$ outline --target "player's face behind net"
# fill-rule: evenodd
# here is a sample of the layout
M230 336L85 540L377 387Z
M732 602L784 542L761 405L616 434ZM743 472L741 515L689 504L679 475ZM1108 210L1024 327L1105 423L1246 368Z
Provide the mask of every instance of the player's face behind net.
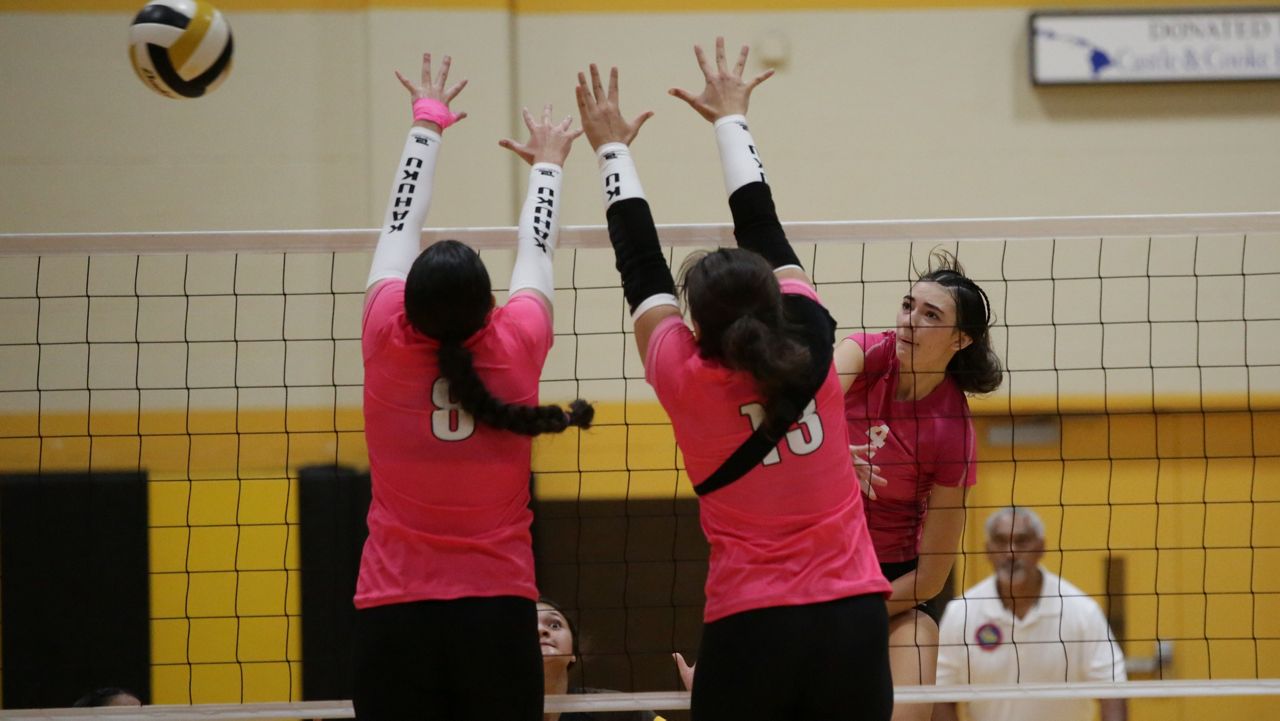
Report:
M142 651L133 660L149 703L256 703L333 697L308 682L342 691L343 632L368 492L361 412L360 313L368 255L345 248L296 251L286 242L275 252L108 253L7 254L0 258L0 460L6 473L2 631L17 643L22 627L49 629L69 618L56 597L80 582L79 605L123 584L116 563L94 562L89 547L132 561L133 617L145 605L130 642ZM1199 234L1201 219L1180 233L1161 218L1157 234L1099 223L1095 238L951 241L931 235L1052 236L1055 221L1015 229L915 226L798 226L791 236L843 333L891 329L915 267L938 245L951 249L989 296L996 321L991 338L1008 371L1000 390L972 401L981 463L954 575L956 593L989 575L981 523L993 509L1013 504L1037 509L1047 528L1044 564L1102 603L1138 679L1255 679L1280 677L1280 629L1265 610L1280 603L1280 497L1276 408L1280 393L1280 238L1270 217L1222 220L1240 227ZM595 429L537 441L534 460L535 538L540 588L576 618L581 658L572 667L572 685L640 692L678 689L671 651L696 656L707 551L666 416L643 381L611 255L601 232L569 229L557 261L556 344L542 377L545 401L586 397L598 403ZM75 654L60 657L46 641L35 654L5 645L5 706L27 704L17 680L38 676L72 680L30 705L65 706L92 687L121 683L81 660L102 635L83 629L67 642ZM695 246L728 237L724 228L667 231L674 266ZM483 250L497 289L510 273L511 253ZM33 584L22 569L60 568L58 584ZM1157 643L1174 648L1172 662L1158 663ZM912 240L854 242L872 233ZM90 523L95 507L116 520ZM100 489L56 496L58 488ZM74 237L56 245L75 252Z

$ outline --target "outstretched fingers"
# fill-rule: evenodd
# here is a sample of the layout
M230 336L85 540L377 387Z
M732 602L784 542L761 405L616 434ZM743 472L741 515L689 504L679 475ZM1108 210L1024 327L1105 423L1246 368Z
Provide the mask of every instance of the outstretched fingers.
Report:
M611 66L610 77L607 98L611 103L617 104L619 92L619 74L617 66Z
M745 70L749 53L749 46L744 44L741 48L737 62L735 66L734 73L737 77L742 77Z
M431 82L431 54L428 52L424 52L421 68L421 84L424 86L429 86Z
M695 95L690 91L679 88L672 88L668 90L669 94L679 99L696 108L696 101L698 96Z
M395 71L395 75L404 88L408 90L411 93L416 93L418 89L413 83L406 78L398 71Z
M608 97L603 88L599 70L596 64L592 63L589 67L591 77L593 94L596 102L598 103L604 100Z
M749 92L775 74L775 69L770 68L755 76L747 85L747 90Z
M714 72L708 61L702 48L700 45L694 44L694 53L700 68L705 76L708 80L714 75Z
M638 133L642 125L655 115L653 111L644 111L633 120L630 124L630 130L628 144L631 142Z
M442 61L438 76L437 76L434 87L443 95L449 72L451 65L451 56L445 55ZM423 79L429 81L429 77Z
M444 94L444 99L446 103L452 102L452 101L468 84L468 79L464 79L451 86Z

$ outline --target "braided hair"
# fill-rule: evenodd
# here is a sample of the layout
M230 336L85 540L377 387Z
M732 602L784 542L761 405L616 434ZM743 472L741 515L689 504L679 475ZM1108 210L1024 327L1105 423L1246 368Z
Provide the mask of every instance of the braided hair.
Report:
M417 257L407 277L405 289L405 312L410 324L421 333L439 342L438 367L462 408L480 422L496 428L530 436L561 432L571 427L590 428L594 413L594 407L582 399L574 400L567 411L557 405L535 406L505 403L494 397L476 371L471 351L462 344L483 327L494 304L489 276L478 252L457 240L444 240L431 245Z

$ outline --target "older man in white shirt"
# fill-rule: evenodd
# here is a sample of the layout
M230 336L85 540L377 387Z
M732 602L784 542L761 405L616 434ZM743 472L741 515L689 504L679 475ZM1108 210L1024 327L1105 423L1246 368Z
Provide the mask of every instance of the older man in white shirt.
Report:
M947 605L939 630L938 685L1126 681L1124 658L1099 605L1080 589L1039 565L1044 552L1044 525L1033 511L1023 508L1001 508L986 523L987 555L996 572ZM966 704L969 721L1093 721L1093 699L980 700ZM1128 717L1125 699L1100 699L1101 721L1123 721ZM956 703L935 704L933 721L954 721L958 719Z

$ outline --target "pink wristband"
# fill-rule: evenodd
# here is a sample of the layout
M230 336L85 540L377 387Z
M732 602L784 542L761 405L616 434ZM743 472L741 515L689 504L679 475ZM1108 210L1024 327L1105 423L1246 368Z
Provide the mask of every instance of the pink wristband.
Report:
M442 131L458 121L458 116L450 111L447 105L440 101L432 98L420 98L413 102L413 113L415 121L421 121L432 122L438 125Z

